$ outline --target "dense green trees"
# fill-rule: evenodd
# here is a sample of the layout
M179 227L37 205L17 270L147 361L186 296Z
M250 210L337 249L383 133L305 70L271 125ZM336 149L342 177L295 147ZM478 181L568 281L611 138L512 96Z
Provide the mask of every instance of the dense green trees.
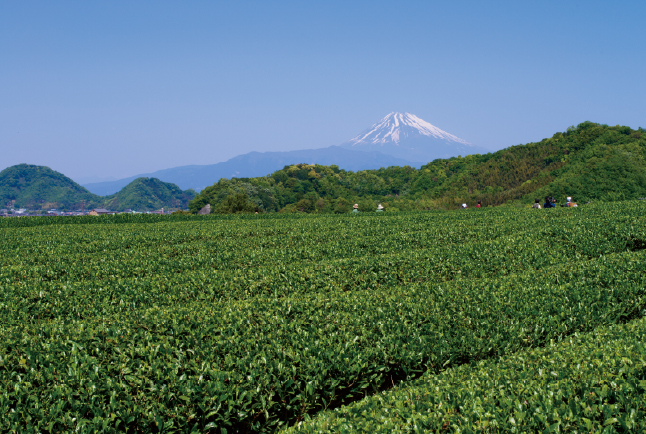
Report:
M163 207L170 208L186 208L190 200L194 198L197 193L193 190L182 191L176 184L162 182L156 178L137 178L117 193L101 199L107 209L114 210L121 210L130 209L142 211L145 210L156 210Z
M342 171L336 166L297 164L288 166L266 177L222 180L200 193L191 205L191 211L196 212L208 202L215 208L231 194L244 193L253 207L266 212L349 213L353 203L359 203L361 208L374 210L379 202L392 211L420 209L454 209L464 202L473 205L479 198L486 205L500 205L509 203L528 204L535 198L551 195L562 201L567 196L573 196L578 202L632 199L646 196L646 131L641 128L636 130L623 126L612 127L589 122L585 122L540 142L514 146L489 154L435 160L417 170L411 167L392 167L355 172ZM215 212L227 212L225 207Z
M235 193L227 196L224 201L219 204L216 212L221 213L231 214L244 213L249 213L254 211L255 209L253 205L249 200L248 196L244 193Z
M52 208L80 208L83 199L88 205L100 202L102 198L91 193L87 190L62 174L44 166L21 164L5 168L0 173L0 208L4 208L14 201L15 207L22 207L31 209Z
M66 176L47 167L27 164L19 164L5 169L0 172L0 208L8 207L12 203L16 208L41 209L48 209L52 208L72 210L80 209L84 200L86 209L99 208L107 208L114 211L122 211L128 209L134 209L138 211L149 211L163 208L180 207L184 209L197 193L192 190L182 191L177 185L163 182L155 178L139 178L133 181L116 194L104 197L93 194Z
M279 203L274 187L276 183L270 178L260 177L262 178L245 178L228 180L223 178L217 183L205 189L190 203L189 208L191 212L196 213L207 204L211 204L213 212L218 213L226 213L251 212L257 209L261 212L271 212L280 210ZM246 202L242 204L243 198Z

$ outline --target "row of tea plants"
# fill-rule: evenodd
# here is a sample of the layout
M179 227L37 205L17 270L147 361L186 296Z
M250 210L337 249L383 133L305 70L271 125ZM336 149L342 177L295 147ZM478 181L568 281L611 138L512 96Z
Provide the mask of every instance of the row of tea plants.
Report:
M391 215L198 217L87 219L43 218L48 224L26 219L20 225L1 228L0 309L0 431L54 431L266 432L299 423L322 410L336 408L419 376L440 375L454 368L493 361L610 325L642 317L646 307L645 204L629 203L550 210L521 210L497 209Z
M378 394L354 404L323 413L289 429L290 433L362 432L379 433L428 432L474 433L479 432L610 432L645 432L646 425L646 320L639 319L629 323L599 328L584 334L576 333L558 342L551 342L543 348L526 349L503 357L461 366L423 377L405 386Z

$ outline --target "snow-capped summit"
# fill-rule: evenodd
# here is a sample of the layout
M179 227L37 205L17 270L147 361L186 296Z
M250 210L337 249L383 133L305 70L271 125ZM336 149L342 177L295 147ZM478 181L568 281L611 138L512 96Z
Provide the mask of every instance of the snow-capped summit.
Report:
M454 156L489 152L485 149L475 146L429 123L410 113L404 113L392 112L371 127L341 146L357 150L366 150L375 151L416 162L426 163L438 158L448 158Z
M381 144L392 142L399 145L400 140L420 136L427 136L468 145L469 143L457 137L442 130L410 113L404 113L392 112L370 128L349 141L352 145L364 143Z

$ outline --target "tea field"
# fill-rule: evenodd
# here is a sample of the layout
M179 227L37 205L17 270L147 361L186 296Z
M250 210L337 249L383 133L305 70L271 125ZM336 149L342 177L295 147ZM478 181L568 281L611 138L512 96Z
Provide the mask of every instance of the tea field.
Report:
M645 431L646 323L641 319L646 312L646 203L641 201L545 210L499 208L448 212L362 213L358 215L136 216L3 219L0 227L0 432L228 432L407 432L424 431L489 432L563 430L582 432Z

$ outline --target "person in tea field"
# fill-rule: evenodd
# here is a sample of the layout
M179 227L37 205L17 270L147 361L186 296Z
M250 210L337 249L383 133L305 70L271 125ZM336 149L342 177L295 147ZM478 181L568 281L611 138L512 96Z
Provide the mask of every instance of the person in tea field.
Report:
M481 208L482 202L482 200L478 199L480 200L477 200L476 208Z
M359 208L358 204L355 203L353 206L353 210L352 213L359 213L359 209L357 208Z
M541 209L540 201L539 199L535 199L535 202L532 206L533 209Z
M553 208L555 207L555 204L553 202L553 198L546 196L545 198L545 202L543 206L544 209Z
M377 212L382 212L384 211L384 207L380 204L379 203L376 211Z
M461 206L462 209L468 209L468 207L466 203L463 203Z
M571 197L567 197L566 200L567 201L565 205L567 207L576 207L579 206L575 203L577 202L572 202L572 198Z
M544 202L543 207L544 209L551 208L556 208L556 199L555 199L551 196L545 196L545 204Z

